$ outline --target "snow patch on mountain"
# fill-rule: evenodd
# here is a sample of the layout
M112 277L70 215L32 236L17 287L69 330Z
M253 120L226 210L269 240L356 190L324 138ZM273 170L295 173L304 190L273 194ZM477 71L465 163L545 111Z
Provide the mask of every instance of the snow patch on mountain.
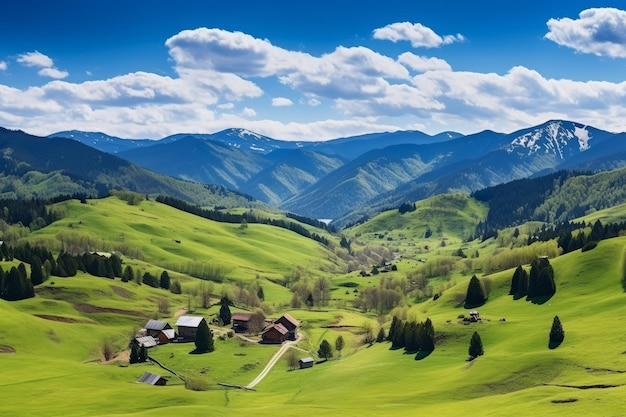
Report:
M573 124L571 129L566 128L562 121L555 121L535 129L517 137L507 146L507 152L510 153L520 148L526 149L529 156L539 152L543 149L544 153L553 153L561 159L565 158L565 154L572 145L573 140L577 140L578 150L582 152L590 148L589 142L591 135L586 127L579 127Z

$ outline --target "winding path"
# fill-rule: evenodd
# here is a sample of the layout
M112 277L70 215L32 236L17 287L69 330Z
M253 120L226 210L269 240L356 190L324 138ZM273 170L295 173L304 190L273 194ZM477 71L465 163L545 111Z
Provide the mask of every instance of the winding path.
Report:
M260 374L250 383L244 388L248 389L252 389L265 377L280 358L288 349L300 341L303 335L298 334L296 340L292 341L284 342L281 347L273 356Z

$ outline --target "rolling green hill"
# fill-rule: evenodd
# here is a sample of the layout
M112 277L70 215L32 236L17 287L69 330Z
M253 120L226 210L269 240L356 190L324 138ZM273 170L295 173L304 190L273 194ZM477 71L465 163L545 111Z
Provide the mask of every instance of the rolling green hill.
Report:
M489 300L478 309L483 321L467 324L458 317L469 312L458 304L472 273L454 272L454 278L438 298L417 302L408 298L387 315L351 308L352 287L364 292L388 279L402 280L416 266L412 259L396 260L398 270L372 277L342 273L341 260L319 244L288 231L264 225L241 225L211 222L147 200L134 207L113 197L81 204L77 201L59 202L56 209L65 211L65 218L28 236L29 241L61 246L83 237L100 250L134 249L133 256L124 255L124 260L137 268L159 271L165 266L197 261L223 265L228 272L224 282L262 280L266 293L265 300L278 315L287 312L302 322L303 339L295 352L299 357L316 355L319 342L343 336L347 343L341 354L310 369L289 371L284 358L253 391L230 389L216 383L247 384L255 378L278 347L274 345L250 344L235 338L217 339L215 353L191 356L192 344L160 345L150 354L186 377L207 380L207 391L191 391L173 376L164 388L134 383L144 371L168 375L154 364L129 364L122 354L131 332L155 316L172 323L190 304L190 289L203 282L171 269L173 278L183 282L183 294L174 294L162 289L82 274L69 278L52 277L38 288L35 298L13 302L0 301L0 360L3 366L0 392L4 393L0 413L13 416L49 415L54 416L145 416L157 414L194 416L251 414L270 417L278 414L362 416L429 415L446 416L506 416L623 415L623 398L626 393L626 359L622 323L626 314L626 295L622 286L626 237L603 240L593 251L577 251L551 259L558 292L541 305L508 295L513 269L478 277L490 283ZM461 195L420 202L412 213L387 212L353 230L362 236L384 230L391 234L403 226L407 241L416 240L431 221L441 221L441 233L456 250L463 235L459 230L485 215L485 207ZM420 360L402 350L391 350L389 342L362 344L367 329L389 328L390 313L409 320L433 320L436 339L435 351ZM290 272L296 264L313 277L326 276L334 280L331 304L310 309L289 307L290 291L271 282ZM565 341L555 349L548 348L548 336L554 315L560 316L565 332ZM480 333L486 354L467 363L469 339L474 332ZM481 250L481 257L508 249L493 241L466 243L468 251ZM107 340L121 355L107 363L102 362L100 349ZM220 308L214 304L208 308L195 307L195 312L209 318ZM170 311L158 313L158 302L167 298ZM213 302L225 284L215 282ZM618 218L618 208L606 214ZM218 335L225 329L212 325ZM351 281L357 286L338 286Z

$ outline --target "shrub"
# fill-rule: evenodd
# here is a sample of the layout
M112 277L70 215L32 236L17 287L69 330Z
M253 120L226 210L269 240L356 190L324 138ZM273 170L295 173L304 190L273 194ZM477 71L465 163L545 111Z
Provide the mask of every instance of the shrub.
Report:
M593 249L597 247L598 243L597 241L589 241L581 248L581 252L585 252Z
M191 377L185 377L185 388L189 390L198 391L206 391L210 389L211 383L207 379L196 376Z

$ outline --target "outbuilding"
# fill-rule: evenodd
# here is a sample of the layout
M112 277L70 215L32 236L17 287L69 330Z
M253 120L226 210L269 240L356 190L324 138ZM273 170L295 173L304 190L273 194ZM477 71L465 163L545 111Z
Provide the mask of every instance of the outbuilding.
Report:
M310 357L306 357L299 360L299 367L300 369L309 368L313 367L314 361L314 359Z
M140 379L136 382L149 384L151 385L162 386L166 385L167 381L167 379L159 375L148 372L144 372L144 374L139 378Z
M176 325L178 329L178 340L183 342L188 341L195 341L197 329L204 320L205 324L206 322L205 318L201 316L189 316L183 315L178 318Z

